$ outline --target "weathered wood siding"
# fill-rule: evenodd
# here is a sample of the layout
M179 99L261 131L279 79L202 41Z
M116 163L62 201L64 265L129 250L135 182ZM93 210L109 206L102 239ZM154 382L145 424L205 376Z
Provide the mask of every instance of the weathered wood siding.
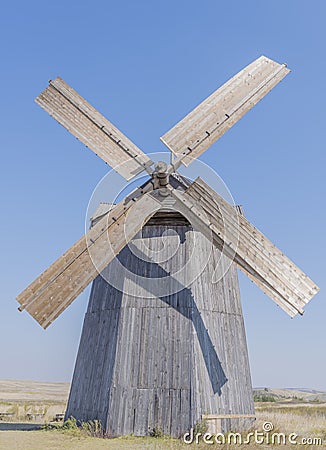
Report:
M216 249L209 253L208 240L187 223L176 225L159 225L153 219L143 228L141 241L139 235L135 237L133 252L126 246L104 271L113 278L121 276L118 260L139 278L128 276L123 280L124 293L109 284L100 276L94 281L80 343L66 416L72 415L81 420L99 419L113 435L131 434L146 435L155 427L161 428L165 433L178 436L187 431L206 414L254 414L254 409L244 326L241 308L236 268L232 266L220 282L212 283L212 277L221 253ZM174 255L158 264L144 261L135 255L140 242L153 251L162 251L162 233L171 228L179 235L180 245L176 247L176 236L164 236L164 251L175 250ZM245 428L251 425L253 419L223 419L222 430ZM188 262L187 271L199 276L188 286L182 286L182 277L175 272ZM169 279L174 288L179 285L179 292L166 296L159 295L161 281L166 283L169 272ZM195 239L202 250L191 257ZM148 282L148 277L158 279L155 284ZM202 265L207 262L206 267L201 271Z

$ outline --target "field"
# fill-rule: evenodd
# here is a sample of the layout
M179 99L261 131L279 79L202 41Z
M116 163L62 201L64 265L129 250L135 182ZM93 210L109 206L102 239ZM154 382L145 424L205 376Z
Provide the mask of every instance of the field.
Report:
M27 421L32 422L36 419L40 422L46 422L52 420L57 414L64 413L70 386L70 383L45 383L33 381L0 380L0 419L6 419L12 421L26 422Z
M200 449L207 448L208 444L203 442L203 437L199 436L199 444L186 444L179 440L162 437L149 437L141 438L132 436L110 439L106 439L90 436L95 434L93 428L80 430L72 426L64 430L59 424L57 429L46 430L38 428L43 424L48 423L54 419L56 415L64 412L70 383L43 383L32 381L22 381L0 380L0 449L34 450L43 449L68 449L72 450L87 449L179 449L193 446ZM309 390L275 389L264 389L254 390L257 419L255 428L261 433L264 429L264 423L273 424L273 431L264 433L264 444L255 444L252 439L250 444L234 445L234 436L226 436L226 445L219 443L211 446L222 449L233 448L261 449L274 447L281 448L310 448L317 449L326 447L326 393ZM273 432L277 433L274 437L276 444L279 439L284 439L280 433L284 434L287 441L286 446L266 443L267 434L271 442ZM296 433L296 444L290 444L288 440L290 433ZM302 445L303 439L308 439L308 445ZM230 439L231 445L227 445L227 439ZM240 438L245 439L246 434ZM31 428L35 430L26 431Z

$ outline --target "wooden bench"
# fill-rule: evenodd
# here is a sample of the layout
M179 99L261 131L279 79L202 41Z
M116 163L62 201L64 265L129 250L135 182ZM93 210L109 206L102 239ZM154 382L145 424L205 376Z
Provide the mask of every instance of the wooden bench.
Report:
M4 420L10 418L12 418L14 415L14 413L6 412L0 412L0 420Z
M59 413L55 415L54 420L55 421L63 421L64 419L65 414L63 413Z
M256 419L255 415L251 414L219 414L221 415L208 414L204 415L203 413L202 418L202 420L207 422L208 428L208 432L212 434L222 433L222 420L225 419L246 419L244 418Z
M44 417L44 413L27 413L26 416L28 420L33 420L42 419Z

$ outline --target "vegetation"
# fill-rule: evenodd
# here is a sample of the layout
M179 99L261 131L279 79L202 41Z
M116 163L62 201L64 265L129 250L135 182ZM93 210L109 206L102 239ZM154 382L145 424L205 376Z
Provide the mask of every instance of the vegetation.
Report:
M207 449L208 445L202 441L197 445L188 445L182 442L182 439L172 439L164 435L162 430L158 427L153 428L147 437L128 436L113 438L104 432L99 421L93 421L78 423L74 418L70 418L64 422L52 422L56 414L65 411L65 400L56 400L50 397L51 392L42 402L40 394L38 399L33 400L22 397L20 392L20 397L7 401L5 395L0 403L0 410L4 413L13 413L16 417L0 421L0 440L0 450L14 449L21 450L54 450L59 448L63 450L80 450L93 449L123 450L134 449L138 450L151 449L183 449L190 448ZM317 397L318 393L309 393L309 402L306 393L298 391L274 390L265 388L255 391L256 410L257 420L254 428L262 431L264 423L269 422L273 424L273 432L287 434L296 433L298 438L323 439L323 445L286 445L286 449L325 448L326 442L326 407L325 396ZM28 421L27 414L45 413L43 420L49 422L37 431L20 432L17 422L22 421L28 422L27 428L36 425L36 421ZM257 450L268 447L253 444L238 446L211 445L211 447L225 450L229 448ZM194 434L201 433L202 437L207 431L207 421L200 421L194 427ZM12 431L17 424L16 431ZM280 449L285 446L276 446Z
M286 415L290 413L293 415L301 416L316 417L324 418L326 424L326 405L321 405L307 404L303 405L279 404L274 405L260 405L256 407L257 411L268 413L280 413Z
M47 423L41 427L42 430L51 431L56 430L62 432L69 432L75 435L79 435L95 437L100 438L106 437L110 437L104 430L100 421L96 420L92 420L85 422L78 423L74 417L71 417L62 423L58 422Z
M66 402L46 401L42 401L40 400L36 401L16 400L11 401L4 401L0 402L0 422L1 420L1 413L10 413L14 415L10 419L5 419L7 420L23 422L29 422L34 420L33 416L37 416L37 422L47 422L52 421L56 414L61 413L65 410L66 406Z
M260 395L254 395L254 402L275 402L276 400L274 396L270 395L267 395L264 394Z
M204 420L197 422L194 428L194 433L195 435L199 433L203 434L202 435L206 433L208 429L208 425L207 420Z
M159 427L154 427L152 431L149 433L151 437L159 438L163 438L164 436L163 430Z

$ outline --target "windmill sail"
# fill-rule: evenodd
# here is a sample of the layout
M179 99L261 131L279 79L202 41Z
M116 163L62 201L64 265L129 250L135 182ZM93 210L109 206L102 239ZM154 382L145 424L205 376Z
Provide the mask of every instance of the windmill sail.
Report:
M128 180L132 179L136 175L149 167L152 163L149 157L145 154L120 131L65 82L59 77L49 83L48 87L34 100L71 133L101 158L121 175Z
M298 313L303 314L303 308L318 291L319 289L307 275L303 272L243 216L237 213L234 207L229 204L218 194L199 178L182 194L176 190L172 190L172 195L179 200L183 213L191 220L199 226L201 231L208 237L213 236L213 242L238 264L239 268L284 310L292 317Z
M280 64L264 56L263 55L242 70L212 94L171 129L161 137L162 142L178 157L182 159L182 163L187 166L196 158L204 152L274 87L291 71L284 64Z
M17 297L17 301L21 304L20 310L26 309L43 328L47 328L96 277L134 236L142 227L144 220L154 214L160 206L155 199L147 194L126 204L125 199L113 208L108 214L103 217L80 239L48 268ZM128 216L128 224L125 223Z

